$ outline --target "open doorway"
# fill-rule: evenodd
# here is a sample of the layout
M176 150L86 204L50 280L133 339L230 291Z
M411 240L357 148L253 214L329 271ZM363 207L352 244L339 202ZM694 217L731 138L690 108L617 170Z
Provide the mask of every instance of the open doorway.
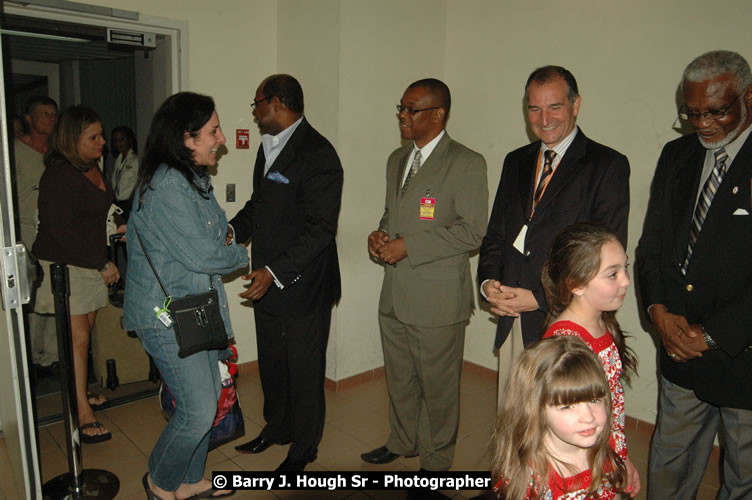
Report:
M22 103L31 95L51 96L62 108L76 104L84 104L95 109L103 119L106 135L115 126L125 124L137 132L138 140L143 144L153 112L167 96L186 87L186 54L181 49L187 30L186 22L143 16L137 12L94 6L73 2L49 0L27 0L19 3L3 2L0 26L3 32L3 74L3 94L0 119L10 125L12 114L23 115ZM0 391L5 398L0 415L8 455L13 467L17 491L21 497L38 497L41 493L39 469L29 401L30 375L27 362L28 338L19 309L14 305L12 318L10 310L0 312L7 331L8 344L0 345L1 368ZM0 219L2 223L2 247L8 247L21 241L16 215L19 210L14 186L1 182ZM123 34L148 34L148 42L130 46L108 42L108 29ZM3 151L3 178L14 180L12 147Z
M7 8L2 23L6 105L9 120L14 117L25 118L24 102L35 96L46 96L55 100L61 110L74 105L83 104L95 110L102 119L105 136L109 143L112 129L126 126L136 134L136 144L144 144L153 112L164 99L175 91L173 74L176 66L173 61L175 38L171 33L155 33L147 31L148 26L131 26L127 29L99 20L86 22L76 15L76 23L66 18L65 12L55 17L46 9L43 18L35 9L25 12L9 12ZM154 374L136 339L126 336L120 327L122 309L113 309L99 316L93 333L90 380L94 393L105 392L104 398L115 404L153 393L156 389L153 382ZM30 354L29 360L31 387L36 404L35 415L38 423L44 424L62 418L62 407L59 394L59 380L55 372L56 364L47 359L45 365L37 364ZM108 144L105 150L103 166L104 178L109 182L115 182L112 172L116 151ZM18 203L18 193L14 193L17 220L23 209ZM26 345L30 353L36 348L30 334ZM11 174L14 179L14 151L11 147ZM128 359L123 352L128 352L139 359ZM133 369L134 363L141 367Z

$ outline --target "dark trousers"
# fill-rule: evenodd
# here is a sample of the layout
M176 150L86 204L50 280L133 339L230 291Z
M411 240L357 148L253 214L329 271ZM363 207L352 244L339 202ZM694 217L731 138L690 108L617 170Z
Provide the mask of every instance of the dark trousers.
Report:
M659 411L649 457L647 499L652 500L695 498L706 468L716 434L719 430L723 436L724 453L722 483L717 496L717 500L749 500L752 496L752 411L711 405L698 399L693 391L679 386L661 377L659 397ZM740 381L739 390L750 390L746 385L749 381Z
M255 309L259 369L264 397L264 417L267 423L262 432L263 438L276 442L293 440L287 455L293 460L312 462L316 458L317 448L322 436L325 417L324 379L325 373L326 350L331 319L331 309L327 308L305 316L292 318L277 316Z

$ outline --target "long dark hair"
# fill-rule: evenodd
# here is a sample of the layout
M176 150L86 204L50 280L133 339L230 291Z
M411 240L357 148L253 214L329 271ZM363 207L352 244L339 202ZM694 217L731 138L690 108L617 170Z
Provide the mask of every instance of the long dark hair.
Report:
M161 163L179 171L202 197L207 199L208 195L204 189L196 183L196 174L200 177L208 175L206 169L197 167L194 162L191 150L185 146L185 133L196 138L199 134L201 129L210 119L216 107L211 97L191 92L180 92L168 98L160 107L153 118L145 147L145 151L139 171L139 210L141 206L141 199L146 190L151 188L150 183Z
M619 242L618 237L603 225L585 222L571 225L563 229L554 239L549 249L541 275L541 280L548 305L546 326L550 326L569 305L572 299L572 289L587 285L596 275L601 265L601 249L605 243L612 241ZM625 337L616 318L616 311L603 311L602 318L612 336L624 366L624 377L629 382L631 373L635 372L637 367L637 359L633 351L626 346Z

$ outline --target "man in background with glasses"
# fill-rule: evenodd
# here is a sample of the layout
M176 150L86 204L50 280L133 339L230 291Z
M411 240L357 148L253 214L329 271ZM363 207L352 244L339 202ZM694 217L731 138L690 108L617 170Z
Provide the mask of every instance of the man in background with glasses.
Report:
M736 52L714 51L695 58L684 71L681 88L684 101L680 115L696 132L667 143L662 151L655 174L645 222L637 253L637 271L642 299L661 339L659 411L650 453L648 499L695 498L719 428L723 430L724 458L723 483L717 498L752 498L752 337L752 201L750 188L752 180L752 74L746 60Z
M390 434L385 445L361 456L368 463L385 464L401 456L420 455L420 468L432 471L448 470L452 464L459 419L459 385L463 359L465 328L474 305L473 280L468 256L479 247L488 215L488 194L486 164L482 156L451 139L445 130L451 106L450 91L443 82L429 78L415 82L406 89L397 108L401 138L410 142L393 152L387 162L385 211L377 229L368 236L368 246L371 256L384 264L385 271L379 306L379 319L390 403Z

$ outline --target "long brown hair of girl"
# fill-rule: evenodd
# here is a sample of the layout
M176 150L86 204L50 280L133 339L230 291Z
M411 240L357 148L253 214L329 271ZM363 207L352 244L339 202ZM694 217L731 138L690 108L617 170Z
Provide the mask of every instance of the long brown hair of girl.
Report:
M511 500L526 498L541 499L548 486L549 471L553 464L546 446L545 438L550 429L543 410L550 405L559 406L600 399L606 403L607 414L611 413L611 393L601 363L591 349L578 337L561 336L542 340L523 351L515 362L493 434L493 451L492 474L494 481L500 481L499 496ZM626 470L623 462L609 445L611 422L609 417L596 443L588 452L588 464L593 478L587 494L594 495L605 479L618 491L626 485ZM568 468L568 464L557 463L559 470Z
M547 302L546 327L550 325L570 305L573 289L586 286L596 275L601 265L601 249L605 243L612 241L619 242L618 237L602 225L591 223L577 223L564 228L554 239L549 249L541 274L541 279ZM613 338L625 369L623 373L625 380L629 383L631 374L637 371L637 359L633 351L626 346L625 337L616 318L616 311L603 311L602 318Z

